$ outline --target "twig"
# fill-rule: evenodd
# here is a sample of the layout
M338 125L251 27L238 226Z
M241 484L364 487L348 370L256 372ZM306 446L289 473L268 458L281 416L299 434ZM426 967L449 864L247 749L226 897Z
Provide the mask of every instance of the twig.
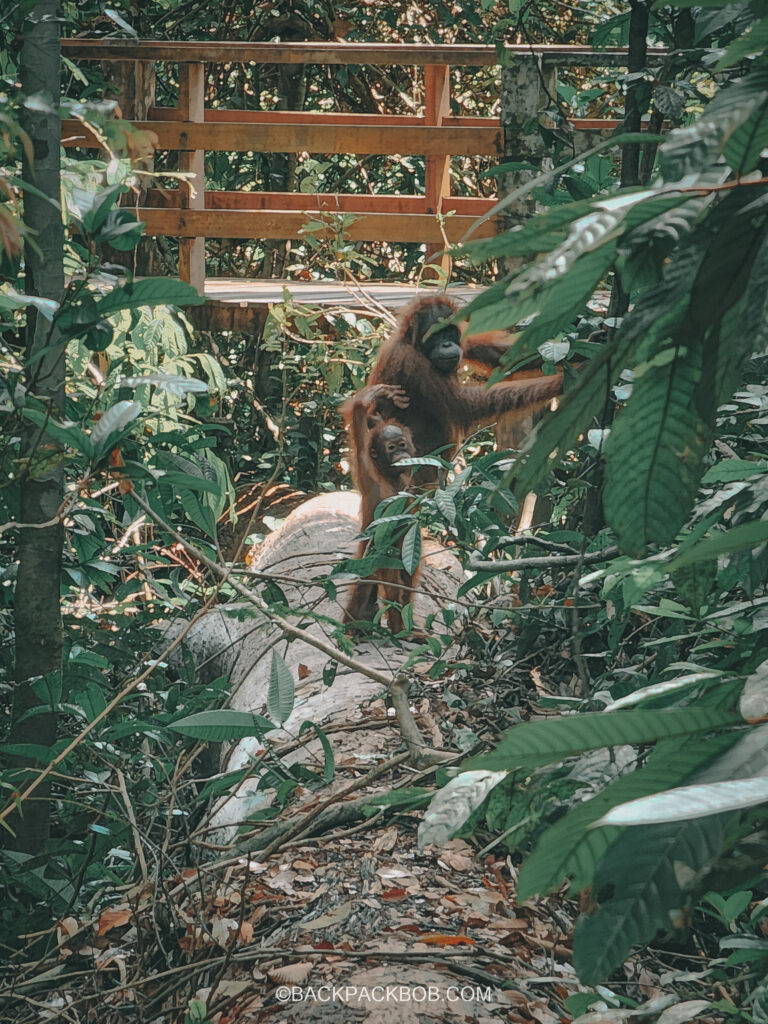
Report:
M567 555L575 555L579 553L575 548L570 545L556 542L527 533L518 533L511 536L505 536L500 538L495 542L497 547L506 547L530 544L535 545L554 552L558 552Z
M408 749L412 762L416 767L421 768L428 764L432 764L438 761L447 761L455 759L455 755L444 751L439 751L429 747L425 744L408 703L408 691L410 682L405 673L399 672L390 686L390 695L396 714L399 729Z
M271 611L264 601L235 579L230 577L229 571L210 559L200 550L189 542L158 515L152 507L134 491L131 496L147 514L211 572L216 576L228 580L233 589L242 597L261 611L264 615L287 635L303 641L326 654L331 658L364 675L385 687L390 687L391 677L342 652L339 648L299 627L295 626L287 620Z
M469 571L507 571L530 568L539 569L566 567L582 564L591 564L610 560L616 557L621 553L619 547L614 544L596 552L588 552L584 554L566 554L558 556L492 560L476 559L470 559L468 566Z
M141 842L141 836L138 827L134 810L130 800L126 784L125 778L121 770L117 768L116 773L118 784L126 810L126 814L133 834L134 843L141 872L142 881L146 883L148 879L149 875L143 849Z

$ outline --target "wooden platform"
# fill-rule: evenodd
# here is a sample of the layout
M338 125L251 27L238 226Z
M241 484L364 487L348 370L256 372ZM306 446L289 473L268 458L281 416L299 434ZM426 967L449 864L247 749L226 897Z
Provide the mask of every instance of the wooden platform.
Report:
M343 311L367 312L374 316L379 305L394 312L421 292L432 293L437 287L424 285L420 288L407 284L365 282L357 286L351 283L326 281L294 281L278 279L258 280L247 280L236 278L215 278L205 280L204 294L207 300L204 305L188 307L186 313L198 329L216 331L231 331L259 332L267 316L270 304L283 302L286 289L294 303L312 306L327 306ZM468 302L483 290L473 285L455 285L448 288L448 293L460 302Z

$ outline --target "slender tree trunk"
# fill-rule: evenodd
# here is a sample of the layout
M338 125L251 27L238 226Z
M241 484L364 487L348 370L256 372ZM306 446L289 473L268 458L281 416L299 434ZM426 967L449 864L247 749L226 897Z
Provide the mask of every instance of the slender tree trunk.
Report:
M24 108L22 125L32 140L33 160L24 155L23 178L42 193L24 192L24 220L30 234L24 248L27 293L61 302L64 290L62 218L60 208L60 122L59 118L60 72L59 15L58 0L37 0L25 18L21 63L21 84L25 97L38 96L34 109ZM41 529L19 529L19 565L15 596L15 682L10 743L50 747L56 737L56 715L52 708L52 693L60 682L62 647L60 588L63 530L61 523ZM57 448L35 428L27 428L22 439L23 474L20 483L20 522L41 524L55 518L63 499L64 476ZM64 351L49 320L32 307L28 307L25 360L28 402L33 395L58 416L64 409ZM16 832L15 849L38 854L49 836L50 812L48 788L41 787L11 823ZM36 766L35 758L20 758L15 762L32 774Z
M647 38L649 19L649 0L630 0L630 17L628 47L628 73L638 73L645 70L647 61ZM604 467L601 460L590 475L590 488L586 495L583 526L584 532L593 537L605 524L602 505L602 496L604 485ZM622 147L620 182L622 188L634 187L640 183L640 167L641 147L639 143ZM640 80L628 84L626 95L623 128L624 133L640 132L643 110L638 102L638 88L645 83ZM608 311L608 318L619 318L625 315L629 307L629 294L624 290L619 275L615 273ZM612 420L612 408L606 395L606 404L600 422L603 427L608 427ZM609 337L613 330L609 328Z
M639 73L645 70L647 61L647 37L649 18L649 0L630 0L630 15L628 49L628 73ZM622 156L620 182L622 188L632 187L640 184L640 167L641 145L635 143L622 147ZM638 104L638 88L645 83L638 81L627 86L623 127L624 133L636 133L641 131L643 109ZM608 316L623 316L629 306L629 295L625 293L617 276L614 282Z

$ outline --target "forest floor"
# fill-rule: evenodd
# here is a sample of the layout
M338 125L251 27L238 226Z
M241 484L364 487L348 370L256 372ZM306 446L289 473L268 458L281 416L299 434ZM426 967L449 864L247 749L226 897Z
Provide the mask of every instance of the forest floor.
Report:
M403 748L396 723L380 697L339 727L379 738L378 747L337 764L337 824L313 834L311 825L262 861L238 852L161 879L151 877L128 891L100 892L92 903L107 907L92 920L68 918L57 923L58 951L29 974L12 1020L123 1021L216 1024L272 1020L313 1022L502 1020L518 1024L555 1024L575 1020L563 1002L582 990L572 966L570 936L579 908L561 892L520 906L514 897L518 864L481 824L469 840L455 839L442 848L417 852L416 835L423 805L376 806L375 799L435 784L435 770L418 773L396 754ZM421 731L433 738L497 734L521 718L541 717L541 667L530 664L514 670L488 668L481 677L464 672L439 682L417 675L409 698ZM713 994L704 988L704 961L657 949L631 958L583 1019L584 1024L606 1024L640 1017L679 1024L702 1012ZM350 781L367 776L359 765L366 756L375 764L393 759L391 770L355 793L355 815L343 815ZM301 815L326 808L327 790L302 794ZM271 825L291 827L296 821L296 803L290 803ZM371 798L370 818L358 812L358 797ZM712 1015L697 1018L710 1024L722 1019ZM681 994L680 978L687 978L687 997Z

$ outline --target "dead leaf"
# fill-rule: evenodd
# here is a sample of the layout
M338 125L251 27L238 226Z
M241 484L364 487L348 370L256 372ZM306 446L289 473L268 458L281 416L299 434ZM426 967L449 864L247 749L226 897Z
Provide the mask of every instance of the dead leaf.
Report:
M97 935L101 936L113 928L122 927L130 921L132 916L132 911L130 907L123 907L119 908L112 908L104 911L100 916Z
M371 851L375 853L389 852L395 848L399 834L397 827L388 828L376 838Z
M210 924L210 932L213 939L219 946L228 946L231 934L238 929L238 924L234 919L222 917L213 919Z
M281 870L266 882L270 888L283 892L289 895L294 895L293 882L296 880L297 872L289 870Z
M455 946L465 945L472 946L476 945L475 941L467 936L463 935L449 935L432 933L420 936L419 942L432 945Z
M288 985L292 986L301 985L306 981L314 965L310 962L300 962L276 968L267 972L269 978L279 985Z
M407 890L401 888L393 889L382 891L381 898L388 901L395 901L404 899L407 895Z
M298 666L298 677L300 681L308 677L311 673L309 668L304 664L300 663Z
M70 916L60 920L57 925L60 934L59 943L66 940L69 937L77 933L80 927L79 923L76 918Z
M300 926L301 930L313 931L313 930L329 928L342 923L350 916L353 906L351 902L345 902L340 904L330 913L323 915L308 922L303 922Z
M463 853L445 852L443 849L438 859L438 863L455 871L466 872L470 871L476 868L476 864L474 858Z

